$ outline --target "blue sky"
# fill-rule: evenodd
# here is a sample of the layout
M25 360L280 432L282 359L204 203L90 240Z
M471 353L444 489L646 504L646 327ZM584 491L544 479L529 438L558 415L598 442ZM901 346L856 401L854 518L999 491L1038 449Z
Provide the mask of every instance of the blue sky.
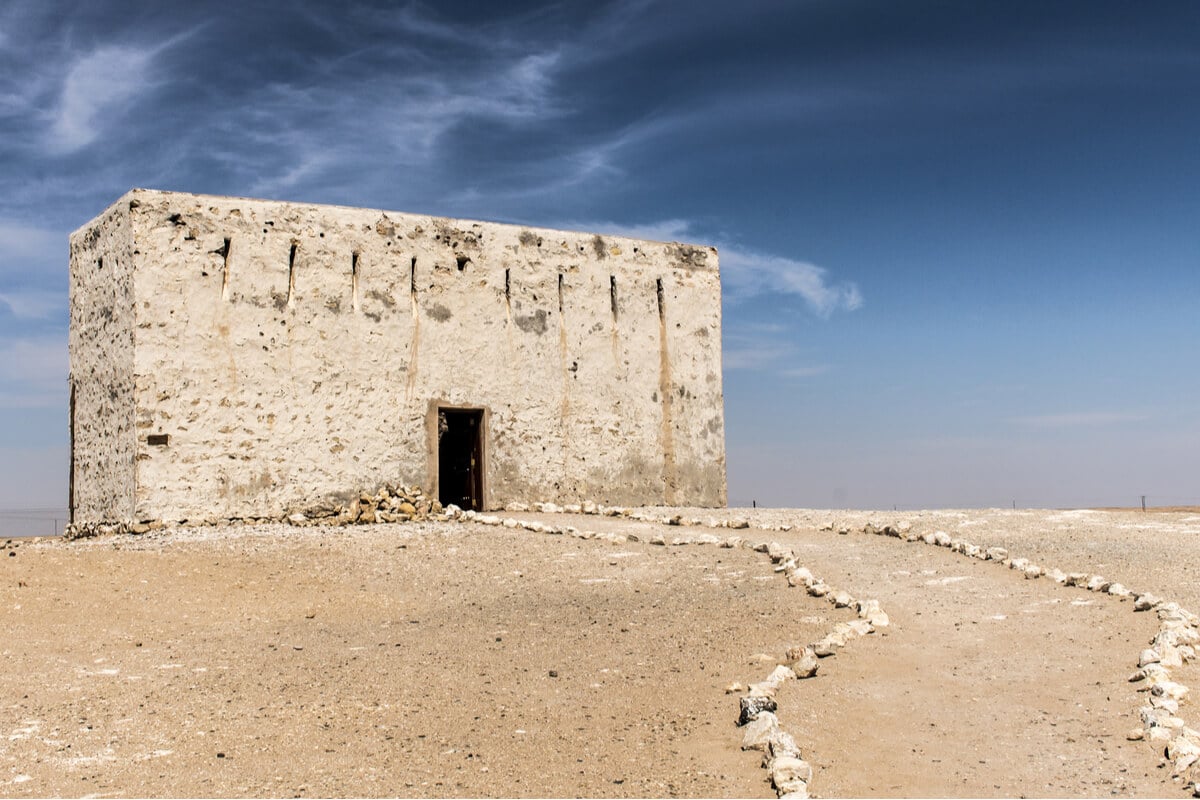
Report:
M1200 3L1011 2L485 3L283 2L192 4L4 0L0 5L0 509L65 504L67 235L132 186L351 205L711 243L720 249L724 287L726 417L730 502L823 507L1052 506L1200 502L1200 101Z

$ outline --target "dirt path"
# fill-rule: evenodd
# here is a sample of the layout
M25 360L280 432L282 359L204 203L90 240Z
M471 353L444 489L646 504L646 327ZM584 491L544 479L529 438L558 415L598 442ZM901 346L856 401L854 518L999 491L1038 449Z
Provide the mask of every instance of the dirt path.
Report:
M780 584L760 555L746 551L608 544L469 525L439 524L327 530L219 531L153 541L130 539L25 547L3 562L0 665L0 794L11 796L79 795L206 796L268 795L771 796L758 761L737 749L736 703L723 688L761 668L749 656L781 649L787 636L820 636L818 626L803 622L805 608L821 609L816 599L779 609Z
M1137 725L1138 694L1126 680L1142 645L1158 627L1153 616L1132 614L1129 604L1058 586L1047 580L1026 580L1010 570L934 548L882 537L847 537L811 532L785 539L811 568L855 594L879 599L892 620L885 636L857 641L829 661L818 680L790 685L781 697L780 721L796 720L820 776L819 791L825 796L1155 796L1166 791L1147 745L1126 741L1125 733Z
M452 522L333 530L280 527L182 530L163 537L21 544L0 566L0 761L0 796L84 795L773 796L756 753L740 752L736 697L723 693L728 683L762 680L789 645L815 640L851 614L786 585L762 554L710 545L653 546L646 540L702 531L613 518L572 515L513 515L592 530L633 534L644 541L613 543ZM778 717L817 771L810 789L815 796L1182 796L1148 744L1125 741L1141 698L1125 679L1157 623L1115 599L1038 580L938 548L881 537L818 530L832 520L860 523L866 516L762 510L745 516L762 525L792 524L790 532L715 530L783 542L818 575L857 597L880 599L893 624L826 658L816 678L783 686ZM1157 520L1153 554L1144 566L1125 534L1107 532L1105 517L1063 518L1045 512L1027 517L915 517L922 527L973 523L979 538L1004 535L1009 547L1042 546L1041 556L1121 566L1123 581L1171 595L1173 576L1188 575L1188 558L1164 568L1160 558L1192 532L1169 519ZM1039 544L1038 530L1055 529L1055 542Z

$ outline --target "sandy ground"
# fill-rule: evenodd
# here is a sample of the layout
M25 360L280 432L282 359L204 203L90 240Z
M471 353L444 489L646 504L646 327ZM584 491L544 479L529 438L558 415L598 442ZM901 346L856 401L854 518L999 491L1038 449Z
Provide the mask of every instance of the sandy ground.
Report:
M0 554L0 795L296 796L774 796L756 753L740 752L736 696L724 694L728 683L761 681L789 645L815 640L852 614L786 585L763 555L740 549L646 545L649 535L699 532L619 519L528 514L521 517L641 536L642 542L609 543L470 524L432 523L329 529L276 526L178 530L159 536L16 542ZM942 530L1062 569L1096 572L1200 610L1195 513L970 511L885 514L761 509L682 512L692 517L746 517L756 525L793 525L791 532L735 531L743 536L781 541L818 575L859 597L880 599L893 624L823 660L817 678L789 683L779 692L779 718L817 771L809 791L819 796L1185 796L1149 744L1125 740L1141 698L1126 680L1157 621L1112 598L1058 585L926 545L821 527L907 520L918 530ZM1186 666L1177 679L1194 686L1200 670ZM1200 727L1186 703L1180 716Z

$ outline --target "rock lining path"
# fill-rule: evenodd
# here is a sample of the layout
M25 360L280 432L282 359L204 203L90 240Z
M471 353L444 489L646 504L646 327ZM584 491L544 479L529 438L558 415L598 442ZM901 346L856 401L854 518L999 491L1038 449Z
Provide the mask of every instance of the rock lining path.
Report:
M776 542L796 553L798 563L851 596L879 599L892 624L825 657L813 679L786 681L776 692L779 720L816 771L806 790L817 796L1182 796L1183 788L1150 744L1125 739L1147 695L1126 680L1160 623L1153 614L1131 612L1131 602L1038 579L942 548L856 532L879 515L777 510L754 511L646 510L648 520L683 512L717 520L744 518L765 529L702 529L591 515L503 514L553 526L571 525L650 541L657 535L665 545L571 540L569 549L611 567L630 558L642 564L638 580L613 581L612 574L562 579L557 556L542 598L603 577L594 598L632 601L635 587L658 586L656 613L641 617L643 641L672 641L708 662L712 675L647 712L648 719L623 731L566 712L547 719L551 730L582 722L556 746L490 748L479 745L481 762L459 764L431 749L407 781L349 752L285 764L278 757L323 734L306 732L287 745L255 744L258 757L247 766L244 751L218 765L187 750L197 741L144 720L163 746L132 754L107 718L107 744L66 758L45 741L81 745L97 736L50 723L56 695L75 717L83 706L108 706L113 698L72 696L71 691L95 691L110 666L54 644L45 625L23 628L22 602L62 607L50 616L64 636L95 610L95 587L71 583L98 581L118 596L110 611L127 617L104 620L104 633L125 638L141 624L179 625L181 616L212 614L204 602L156 610L144 620L127 618L139 601L129 566L148 563L112 551L119 546L183 568L180 583L202 592L229 578L250 550L259 569L272 564L279 574L259 576L278 590L292 570L298 591L274 599L255 592L263 621L301 642L314 625L290 620L289 599L323 597L313 616L338 618L329 590L352 591L353 563L364 571L358 590L383 608L359 609L360 622L386 620L397 571L420 560L377 558L385 537L439 536L465 559L446 593L467 592L497 570L459 549L496 530L477 525L367 526L348 537L326 530L294 531L179 530L156 538L118 537L74 545L52 542L24 545L18 558L5 558L3 622L27 637L25 651L2 649L11 677L0 685L0 734L0 796L82 793L86 783L52 783L83 777L119 793L154 793L159 764L196 772L192 793L448 794L770 795L755 752L740 752L737 696L721 694L729 682L761 682L790 645L815 639L856 615L793 587L760 555L755 568L731 569L729 560L744 557L712 546L671 547L673 537L702 533ZM943 527L985 546L1002 546L1069 569L1098 568L1132 586L1187 598L1188 552L1164 565L1144 536L1164 552L1178 552L1196 519L1147 515L1144 530L1126 515L1064 517L1052 513L930 512L909 517L921 533ZM423 694L402 693L425 717L386 710L396 740L412 734L410 752L421 753L412 723L424 722L448 743L461 709L438 715L427 702L455 686L479 705L478 675L452 670ZM681 574L740 597L698 627ZM655 671L605 684L606 704L654 695ZM75 670L64 685L14 682L12 673L39 660L45 670ZM514 540L537 570L537 554L561 548L551 536ZM521 658L541 659L556 648L532 630L522 638ZM343 738L362 721L335 705L324 712ZM681 662L663 662L658 689L681 686ZM451 566L434 538L413 546ZM245 641L211 629L212 644L243 648ZM292 651L322 669L310 640ZM236 591L230 601L255 629L255 605L239 606ZM1174 667L1172 678L1190 686L1195 666ZM201 697L170 711L211 712ZM338 628L346 640L367 632L346 620ZM519 578L504 591L511 601L529 589ZM281 706L267 728L295 719ZM41 569L52 563L72 572L52 578ZM585 664L592 655L575 650L566 662ZM437 682L431 673L412 670L413 680ZM313 558L326 544L339 560ZM572 602L553 615L566 618L578 610ZM712 569L718 552L725 555L725 572ZM23 767L21 759L36 753L38 767ZM266 657L257 666L268 675L274 660ZM606 773L625 766L621 784ZM391 744L365 749L386 755ZM204 672L188 677L200 688Z

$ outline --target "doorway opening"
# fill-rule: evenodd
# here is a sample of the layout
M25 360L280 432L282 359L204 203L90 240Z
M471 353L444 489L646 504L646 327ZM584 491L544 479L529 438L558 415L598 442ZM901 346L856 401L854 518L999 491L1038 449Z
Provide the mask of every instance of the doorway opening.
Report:
M465 510L483 510L483 475L484 471L483 434L483 410L438 408L438 470L439 500L444 505L454 504Z

